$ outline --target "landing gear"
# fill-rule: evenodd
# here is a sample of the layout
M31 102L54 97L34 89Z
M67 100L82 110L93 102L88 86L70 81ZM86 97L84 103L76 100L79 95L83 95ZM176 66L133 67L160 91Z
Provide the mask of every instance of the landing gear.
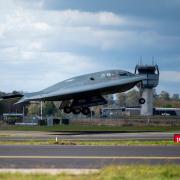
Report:
M64 109L64 113L69 114L70 114L72 110L71 111L71 107L67 106L65 106Z
M91 112L89 108L87 107L83 107L81 110L82 114L87 115L89 115Z
M146 102L144 98L140 98L139 100L139 104L145 104L145 102Z
M64 113L69 114L72 112L72 113L76 115L82 113L84 115L89 115L91 112L89 108L87 107L81 107L83 108L77 107L73 107L65 106L64 109Z
M80 114L81 110L80 108L72 108L72 110L73 114L77 114L75 115Z
M64 113L66 113L68 114L72 112L72 113L76 115L80 113L82 113L84 115L89 115L91 112L89 107L93 107L94 106L107 104L107 100L105 99L104 98L104 97L100 95L95 95L97 96L88 96L83 98L79 97L74 99L63 101L62 102L60 106L60 109L64 109Z

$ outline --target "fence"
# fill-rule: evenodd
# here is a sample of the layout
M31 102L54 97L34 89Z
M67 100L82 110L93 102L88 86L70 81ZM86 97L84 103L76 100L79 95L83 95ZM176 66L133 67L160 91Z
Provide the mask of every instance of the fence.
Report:
M121 126L180 126L180 117L170 117L156 116L144 117L140 116L136 116L130 117L132 116L123 116L125 117L117 118L83 118L71 119L70 124L74 124L93 125L104 125Z

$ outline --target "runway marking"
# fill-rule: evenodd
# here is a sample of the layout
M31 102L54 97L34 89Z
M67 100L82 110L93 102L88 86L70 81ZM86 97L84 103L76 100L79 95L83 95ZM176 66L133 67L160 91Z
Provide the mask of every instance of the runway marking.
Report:
M83 174L83 175L91 173L96 173L100 171L97 169L74 169L76 168L70 169L57 169L55 168L51 169L53 168L48 169L44 168L35 169L31 168L33 169L20 168L16 169L17 168L11 169L13 168L9 169L3 168L4 169L0 169L0 173L23 173L27 174L32 173L46 173L54 175L62 173L69 173L75 175L79 175Z
M150 159L161 160L180 160L180 156L177 157L173 156L166 157L164 156L0 156L0 159L139 159L146 160Z
M127 137L123 138L124 137L120 138L116 137L118 138L111 139L107 138L91 139L90 138L86 139L87 138L81 139L77 139L79 138L73 139L66 139L68 138L64 139L63 138L58 140L65 141L118 141L137 140L137 141L140 140L144 140L151 141L155 140L168 141L173 141L172 138L174 137L170 138L145 138L147 137L143 138L132 138L134 137L130 138ZM38 141L53 141L54 139L55 138L51 139L42 139L34 138L36 139L28 138L30 139L26 138L15 138L17 139L11 138L0 138L1 141L16 141L14 142L19 141L33 141L31 140Z

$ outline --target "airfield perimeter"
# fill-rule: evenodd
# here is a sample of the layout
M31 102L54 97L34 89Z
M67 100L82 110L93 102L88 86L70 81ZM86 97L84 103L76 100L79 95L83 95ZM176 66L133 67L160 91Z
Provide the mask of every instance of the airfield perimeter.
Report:
M161 144L157 145L142 145L144 144L126 145L123 144L115 146L103 144L96 146L87 145L83 146L75 143L78 141L84 142L91 141L101 142L124 141L137 141L141 142L148 141L172 141L175 132L139 132L134 131L130 132L92 132L87 131L83 132L67 132L55 131L51 132L29 131L14 131L2 130L0 133L0 159L1 163L0 168L42 168L89 169L95 169L114 164L114 165L129 164L180 164L180 145L166 145ZM55 142L56 138L58 142L68 141L71 144L67 145L62 143L58 144L52 144L46 145L47 141ZM44 142L44 145L38 143L35 145L30 144L33 142ZM27 142L27 144L23 143Z

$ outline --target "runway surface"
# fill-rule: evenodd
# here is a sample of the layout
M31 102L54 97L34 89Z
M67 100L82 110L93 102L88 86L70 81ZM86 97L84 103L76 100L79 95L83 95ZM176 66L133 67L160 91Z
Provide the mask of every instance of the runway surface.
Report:
M168 164L173 163L180 164L180 146L76 146L44 145L0 145L0 168L51 168L86 169L94 169L103 167L109 165L134 164Z
M71 140L107 140L105 141L112 140L147 140L145 141L152 140L173 140L173 137L175 133L180 133L180 132L131 132L82 132L51 132L23 131L0 131L0 141L26 141L34 139L37 140L52 140L58 137L58 139Z

